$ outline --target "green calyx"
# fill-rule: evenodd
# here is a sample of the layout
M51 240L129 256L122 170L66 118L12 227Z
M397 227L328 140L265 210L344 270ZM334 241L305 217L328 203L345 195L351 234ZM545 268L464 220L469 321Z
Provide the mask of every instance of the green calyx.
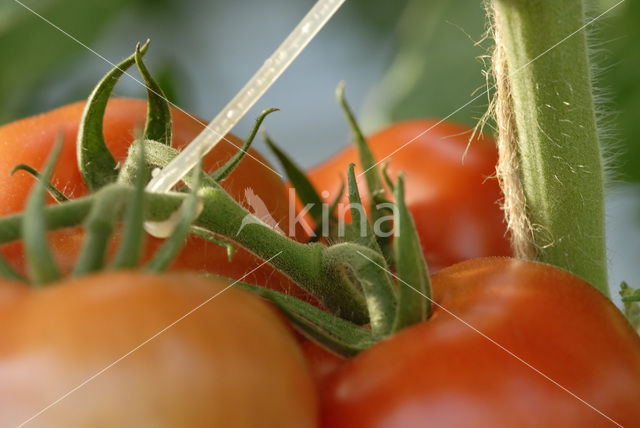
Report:
M136 58L147 52L149 41L132 55L121 62L103 78L93 90L88 99L82 117L78 132L76 147L77 153L78 165L83 178L88 187L92 192L97 190L105 185L115 181L117 177L117 165L115 160L106 145L103 133L103 120L108 100L118 80L129 67L135 63Z
M429 313L430 288L427 268L420 249L415 228L404 202L402 175L394 186L386 176L389 188L394 190L394 202L385 201L394 221L388 223L397 227L395 238L388 234L382 242L362 207L353 165L348 170L348 191L353 220L345 242L329 246L317 242L299 243L259 221L247 221L254 217L227 193L219 183L228 177L247 152L264 119L276 109L265 110L258 118L242 148L221 167L208 175L200 165L184 178L185 188L165 193L149 193L144 190L154 168L164 168L179 152L171 147L171 117L168 105L161 91L142 62L148 42L108 74L93 91L85 109L78 137L78 163L91 194L77 200L58 195L55 205L45 205L46 191L56 195L48 181L61 145L57 144L43 172L29 171L38 179L29 197L25 212L0 219L0 245L23 238L31 277L26 279L0 257L0 274L13 280L42 285L58 281L63 274L56 264L45 238L48 231L83 225L85 232L83 249L71 274L82 275L106 269L139 269L144 246L144 227L170 225L170 233L162 246L142 268L149 271L160 272L168 267L184 243L188 234L194 234L226 248L230 258L237 244L269 263L317 299L327 310L322 310L285 294L248 284L238 285L273 302L304 333L340 355L354 355L401 328L426 319ZM123 71L135 62L148 85L149 103L147 121L143 134L131 144L127 158L118 170L102 136L102 122L109 95ZM302 172L270 141L290 177L296 176L297 188L304 190L303 200L320 204L320 199ZM111 261L107 257L110 240L117 230L121 240ZM375 200L380 192L368 187ZM335 217L330 217L332 229L337 223Z
M48 246L47 240L42 238L46 236L47 224L42 213L45 206L46 185L52 173L56 161L62 149L62 142L59 137L54 146L46 163L44 171L31 192L27 200L24 216L24 220L21 224L21 230L24 240L26 257L31 275L35 284L45 284L59 280L62 275Z
M393 266L394 260L389 233L391 227L391 223L385 220L393 215L389 206L389 202L385 197L385 192L373 154L356 120L354 115L347 102L344 93L344 84L339 84L337 91L337 95L338 101L344 112L352 131L361 166L366 180L367 188L370 199L369 204L369 211L371 216L371 220L374 225L378 225L380 232L377 236L377 240L382 251L386 258L389 265Z

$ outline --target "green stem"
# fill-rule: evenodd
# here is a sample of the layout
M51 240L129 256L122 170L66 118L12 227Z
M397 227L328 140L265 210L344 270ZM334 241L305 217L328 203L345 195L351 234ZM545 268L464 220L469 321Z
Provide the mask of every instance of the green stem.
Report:
M216 234L234 241L264 260L270 260L271 264L317 298L333 313L358 324L365 324L369 319L367 304L361 292L344 273L344 260L329 255L330 248L318 243L304 244L292 240L267 226L238 204L223 189L216 187L204 187L197 193L204 205L202 213L193 224ZM93 195L87 197L70 201L64 204L43 207L46 229L50 230L79 225L88 216L97 197ZM145 204L147 208L146 221L164 222L177 210L188 195L174 192L166 194L145 193ZM10 242L21 238L23 215L13 215L0 219L0 244ZM120 197L124 200L135 191L132 187L115 184L108 187L123 193ZM355 244L342 244L351 247L352 252L370 250ZM354 266L355 271L362 270Z
M602 164L597 131L585 32L583 28L585 19L582 0L493 0L497 39L505 54L507 75L517 133L519 166L529 222L532 226L533 238L538 260L564 268L585 279L608 296L604 220L604 192Z
M368 318L365 300L360 292L341 273L334 264L335 260L325 255L329 248L319 243L301 244L290 239L267 226L242 207L220 188L207 187L198 192L205 205L203 211L196 224L238 243L264 260L270 260L271 264L315 296L332 312L357 323L365 322Z
M181 249L188 235L192 223L198 215L200 202L197 195L197 189L200 183L196 183L195 187L181 206L180 210L173 215L178 215L178 221L173 231L146 266L146 270L150 272L160 272L166 269L171 263Z
M137 174L135 174L134 189L130 196L124 216L124 226L119 245L110 267L114 269L133 269L138 265L142 255L142 249L144 238L143 228L145 207L144 204L144 187L146 183L147 172L144 145L140 143L137 155Z

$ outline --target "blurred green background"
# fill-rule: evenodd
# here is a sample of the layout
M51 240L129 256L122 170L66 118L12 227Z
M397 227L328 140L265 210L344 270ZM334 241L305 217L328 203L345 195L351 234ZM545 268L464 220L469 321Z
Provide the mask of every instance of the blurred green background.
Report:
M172 100L185 109L209 120L235 94L313 4L313 0L214 0L4 0L0 5L0 124L85 98L99 78L115 63L132 52L137 41L153 40L146 61ZM282 111L268 118L264 128L305 167L321 161L349 142L348 128L335 101L334 90L340 81L347 81L347 95L368 133L396 120L420 116L446 117L474 126L489 104L487 94L468 102L486 88L484 73L490 41L483 41L487 26L482 0L350 0L234 131L244 137L260 109L278 106ZM595 82L601 103L603 139L609 160L608 227L612 286L624 278L634 285L640 285L640 190L640 48L640 1L593 0L588 3L591 18L613 8L590 27ZM116 90L117 95L143 97L145 91L135 80L125 77Z

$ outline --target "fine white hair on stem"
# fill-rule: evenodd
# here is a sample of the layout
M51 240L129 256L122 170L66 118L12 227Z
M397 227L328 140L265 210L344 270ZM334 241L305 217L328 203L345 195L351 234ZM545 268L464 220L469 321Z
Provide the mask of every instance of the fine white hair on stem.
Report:
M490 97L488 110L476 126L476 130L481 130L490 118L495 121L499 156L496 173L503 195L501 205L504 213L510 240L515 257L527 260L535 259L537 250L534 238L534 228L529 219L524 191L522 185L519 167L518 152L518 138L513 105L508 77L507 63L500 31L495 25L495 12L489 2L485 2L490 24L488 34L492 35L495 43L491 57L492 67L485 73L488 89L495 88Z
M616 40L606 40L602 38L602 28L609 24L606 19L601 19L586 28L587 44L591 69L591 75L598 136L602 155L606 190L608 191L623 180L617 167L621 163L620 155L623 151L621 138L616 124L619 113L611 97L611 90L603 84L604 76L612 69L616 67L618 63L611 63L610 43ZM585 16L596 16L601 12L593 1L585 1Z
M489 25L487 33L494 42L492 49L492 67L486 72L486 83L489 90L496 88L490 95L489 107L487 112L481 119L476 129L480 130L489 121L494 121L498 137L499 159L496 172L503 194L502 207L504 211L512 245L516 257L530 259L535 257L540 244L534 240L535 234L540 234L539 227L531 223L528 216L526 200L520 178L518 155L518 138L508 77L508 72L500 28L496 27L495 10L489 0L485 2ZM601 77L612 65L606 67L600 66L607 61L607 41L598 40L599 26L589 25L586 30L589 53L591 77L599 144L601 152L607 191L612 184L620 180L615 167L618 162L620 144L613 125L617 113L612 105L607 89L600 84ZM589 9L596 13L601 11L587 8L586 17L590 16ZM587 2L587 6L594 6Z

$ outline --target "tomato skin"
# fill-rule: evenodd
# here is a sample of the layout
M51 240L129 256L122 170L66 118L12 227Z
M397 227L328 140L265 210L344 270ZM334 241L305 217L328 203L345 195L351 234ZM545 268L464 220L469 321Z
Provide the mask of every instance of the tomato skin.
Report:
M497 156L496 144L488 137L477 137L468 145L470 129L450 122L438 124L436 120L420 119L396 123L366 138L376 161L388 160L388 173L393 180L399 171L405 172L405 197L408 208L414 218L425 256L431 272L467 259L486 256L511 256L511 252L502 213L498 204L501 194L497 180L487 178L494 175ZM360 164L356 149L351 145L323 163L308 170L309 178L319 192L326 191L330 193L325 201L333 201L342 182L346 182L346 171L349 163ZM369 205L364 174L358 178L359 189L363 195L363 205ZM342 202L346 208L348 201L345 195ZM356 166L356 176L361 172L361 168Z
M13 284L0 283L0 377L0 426L16 426L161 331L158 335L37 417L28 425L37 427L106 426L130 427L147 426L179 427L196 426L253 427L315 427L317 419L316 396L310 376L297 343L285 325L267 304L241 290L225 288L227 284L192 274L168 273L160 275L120 272L100 274L61 282L44 289L18 291ZM170 325L206 301L208 302L164 331Z
M309 369L314 382L318 386L323 385L347 360L346 358L333 353L311 340L306 340L300 337L300 345L304 356L308 364Z
M0 216L11 214L22 210L34 178L21 170L10 177L10 172L18 163L25 163L40 171L56 138L62 132L64 138L62 151L51 179L52 184L60 189L69 197L75 198L89 194L77 166L76 153L76 136L85 102L78 102L46 113L11 123L0 128ZM277 174L263 165L269 165L255 150L250 150L251 156L245 156L234 171L221 184L232 196L246 207L245 189L250 188L262 199L272 216L286 232L289 223L288 188ZM233 261L228 261L225 249L194 236L190 236L185 246L172 264L171 269L208 271L238 280L263 262L241 248L237 248ZM146 115L146 101L113 97L108 103L103 123L105 141L117 162L122 162L126 157L128 148L137 132L143 128ZM65 272L71 270L81 249L83 236L81 228L73 228L49 233L49 240L57 261ZM199 134L207 124L176 109L172 109L173 145L177 148L183 147ZM243 281L269 286L278 290L284 290L300 296L304 295L293 283L269 266L263 266ZM234 144L221 142L205 157L204 168L210 171L223 164L242 146L242 141L229 133L226 138ZM18 271L25 272L25 261L21 243L13 243L1 247L2 253ZM162 240L149 237L146 250L147 258L162 244ZM294 232L300 237L302 232L300 228Z
M332 427L442 427L613 427L610 421L481 335L485 335L623 426L638 426L640 417L640 339L613 304L587 283L564 271L547 265L504 258L484 258L461 263L436 273L432 278L435 301L464 321L467 325L436 306L430 320L403 330L375 345L346 364L324 385L321 397L323 426Z

